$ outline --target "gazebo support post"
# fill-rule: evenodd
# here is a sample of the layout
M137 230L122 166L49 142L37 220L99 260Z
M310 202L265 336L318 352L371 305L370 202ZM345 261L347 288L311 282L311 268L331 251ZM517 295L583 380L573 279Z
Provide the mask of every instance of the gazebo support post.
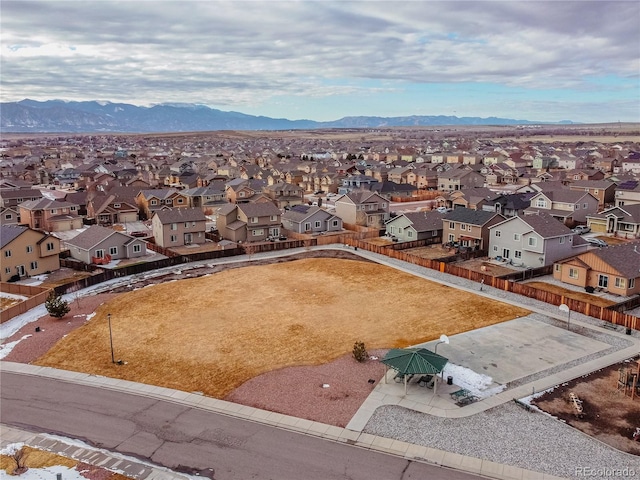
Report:
M387 384L387 377L389 368L386 364L385 366L384 380L385 382L383 383Z
M437 393L438 375L434 375L434 397Z
M405 397L407 394L407 376L409 375L405 374L403 378L404 378L404 383Z

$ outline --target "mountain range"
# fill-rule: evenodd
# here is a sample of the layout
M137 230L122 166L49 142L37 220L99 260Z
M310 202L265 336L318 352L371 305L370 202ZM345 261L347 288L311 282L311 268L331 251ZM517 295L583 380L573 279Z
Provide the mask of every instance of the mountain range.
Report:
M142 107L129 104L94 101L66 101L58 100L38 101L27 99L21 101L0 103L0 128L2 132L65 133L105 132L126 133L175 132L226 130L281 130L337 128L367 128L459 125L521 125L542 123L525 120L517 120L493 117L419 116L389 117L363 116L345 117L335 121L323 122L254 116L232 111L223 111L196 104L162 104L149 107ZM564 125L572 121L563 121Z

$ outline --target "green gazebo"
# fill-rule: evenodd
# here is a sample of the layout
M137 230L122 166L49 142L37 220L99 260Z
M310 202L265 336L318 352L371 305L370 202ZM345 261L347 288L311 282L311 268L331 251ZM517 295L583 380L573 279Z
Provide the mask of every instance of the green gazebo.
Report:
M437 390L437 375L441 373L448 361L448 359L425 348L408 348L404 349L390 349L381 361L388 368L395 370L403 376L405 391L405 396L407 391L407 376L419 374L422 375L434 375L434 394ZM387 377L385 373L385 384Z

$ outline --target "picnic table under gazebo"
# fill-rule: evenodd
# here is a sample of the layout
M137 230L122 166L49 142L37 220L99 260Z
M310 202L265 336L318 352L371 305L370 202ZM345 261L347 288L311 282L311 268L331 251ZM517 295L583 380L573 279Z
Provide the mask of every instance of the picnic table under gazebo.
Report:
M418 375L431 375L434 379L434 395L437 391L437 377L443 370L448 361L448 359L425 348L407 348L403 349L390 349L381 361L388 369L390 368L398 372L398 375L404 380L405 396L407 391L407 380L409 376ZM387 377L385 373L385 384Z

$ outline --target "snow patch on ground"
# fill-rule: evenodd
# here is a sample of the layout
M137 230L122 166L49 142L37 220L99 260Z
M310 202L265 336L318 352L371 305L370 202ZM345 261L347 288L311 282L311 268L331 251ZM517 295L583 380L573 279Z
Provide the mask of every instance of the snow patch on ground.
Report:
M30 297L21 295L7 293L5 292L0 292L0 297L17 300L26 300Z
M503 391L506 387L505 385L491 386L494 383L492 377L484 374L480 374L468 368L451 363L447 363L443 371L443 377L452 376L455 384L468 391L480 398L487 398Z
M25 335L18 340L11 342L6 344L0 345L0 359L2 359L6 357L13 349L19 343L23 340L24 340L32 336L31 334L27 334L29 335Z

